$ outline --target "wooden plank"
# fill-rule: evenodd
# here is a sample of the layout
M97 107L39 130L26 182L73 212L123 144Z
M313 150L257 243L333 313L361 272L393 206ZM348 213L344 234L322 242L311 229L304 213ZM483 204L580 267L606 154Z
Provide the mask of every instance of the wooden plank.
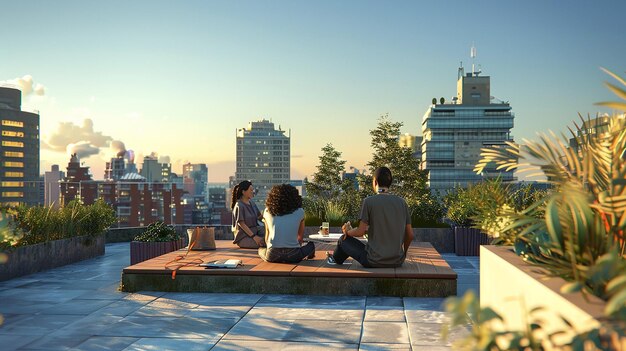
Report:
M430 278L439 277L447 279L456 279L456 274L442 258L430 243L413 243L407 254L407 258L403 266L396 268L364 268L358 262L347 259L353 264L345 265L327 265L326 260L326 251L334 251L335 243L315 243L316 249L316 257L311 260L306 260L298 264L280 264L263 262L259 257L256 250L247 250L239 248L231 242L217 240L216 245L218 249L214 251L187 251L183 249L125 268L124 273L171 274L171 269L166 269L165 264L180 256L185 256L180 262L170 264L171 268L175 268L177 264L196 261L208 262L217 260L236 259L241 259L245 266L234 269L206 269L196 266L185 266L180 268L177 274L204 275L229 275L280 276L358 277L363 278L373 277L388 278Z

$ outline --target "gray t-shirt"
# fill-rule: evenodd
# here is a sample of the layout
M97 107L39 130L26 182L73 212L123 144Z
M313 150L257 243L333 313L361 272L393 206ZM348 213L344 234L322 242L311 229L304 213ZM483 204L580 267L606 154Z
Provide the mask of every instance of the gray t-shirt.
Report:
M368 232L368 241L366 246L367 258L371 266L376 267L398 267L404 262L405 256L403 245L406 225L411 223L411 217L405 200L395 195L389 194L379 194L365 198L363 202L360 219L369 225Z
M292 213L280 216L272 216L266 207L263 214L268 232L268 236L266 243L268 249L273 247L278 248L299 248L300 244L297 238L298 230L301 222L304 218L304 210L300 207Z
M247 235L237 224L242 221L251 229L253 233L257 234L257 222L260 212L254 202L250 200L250 204L246 204L242 201L238 200L233 209L232 223L234 236L234 242L236 243ZM265 233L258 233L261 234Z

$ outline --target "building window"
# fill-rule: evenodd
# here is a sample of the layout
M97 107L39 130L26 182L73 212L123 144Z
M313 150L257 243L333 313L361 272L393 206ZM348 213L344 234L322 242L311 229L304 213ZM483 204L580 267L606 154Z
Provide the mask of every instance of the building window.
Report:
M23 132L11 131L3 130L2 132L2 136L13 137L24 137L24 133Z
M22 187L24 186L24 182L6 181L2 181L1 184L2 187Z
M13 178L24 177L24 173L22 172L5 172L5 177L9 177Z
M23 122L10 120L2 120L2 125L5 126L19 127L23 127L24 126Z
M24 196L23 192L2 192L2 196L4 197L11 198L21 198Z
M8 141L4 141L3 139L2 144L2 146L13 147L18 147L22 148L24 147L24 143L22 142Z
M5 167L22 168L24 167L24 163L23 162L19 162L5 161L4 164Z
M24 157L24 153L22 152L5 151L4 154L5 157Z

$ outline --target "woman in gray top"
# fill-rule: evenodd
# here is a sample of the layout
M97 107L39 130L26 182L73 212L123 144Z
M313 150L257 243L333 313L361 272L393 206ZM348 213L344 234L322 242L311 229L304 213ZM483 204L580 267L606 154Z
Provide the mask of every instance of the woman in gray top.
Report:
M313 242L309 242L302 246L304 235L304 211L302 208L302 199L295 187L287 184L281 184L273 187L268 195L266 202L266 207L263 216L265 222L266 234L265 240L267 244L267 248L258 248L259 255L264 261L280 263L296 263L301 261L305 258L313 258L315 254L315 247Z
M234 235L234 243L243 248L255 249L265 246L264 237L264 232L263 227L258 225L258 222L262 217L258 208L251 199L254 197L255 191L250 181L242 181L233 189L231 206L232 210L232 227Z

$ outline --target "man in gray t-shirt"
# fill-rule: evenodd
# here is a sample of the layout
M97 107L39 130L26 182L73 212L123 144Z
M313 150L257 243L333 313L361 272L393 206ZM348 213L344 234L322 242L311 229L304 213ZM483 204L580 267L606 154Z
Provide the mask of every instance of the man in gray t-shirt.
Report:
M348 257L352 257L365 267L400 267L404 261L409 247L413 239L410 214L405 200L388 192L392 181L391 171L386 167L380 167L375 172L373 178L373 188L378 193L363 200L359 227L352 229L348 221L342 228L343 236L338 240L336 248L332 255L328 254L327 263L332 264L342 264ZM366 245L353 237L362 237L368 231L368 241Z

